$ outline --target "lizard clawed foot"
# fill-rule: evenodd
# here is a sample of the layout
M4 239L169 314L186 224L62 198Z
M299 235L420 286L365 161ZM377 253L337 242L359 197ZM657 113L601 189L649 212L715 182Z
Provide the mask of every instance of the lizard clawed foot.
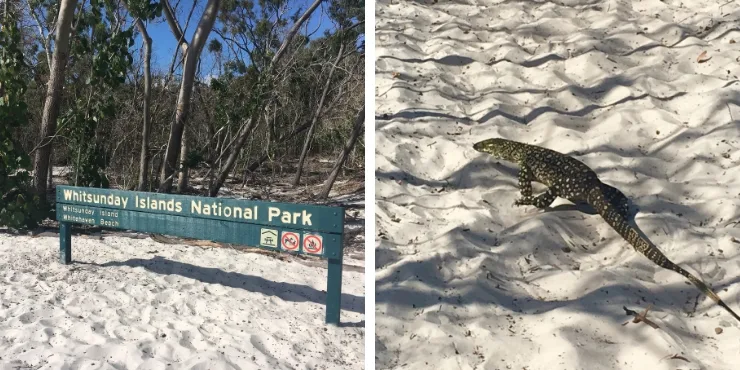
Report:
M514 205L517 206L525 206L532 205L532 198L530 197L523 197L516 200L515 199Z

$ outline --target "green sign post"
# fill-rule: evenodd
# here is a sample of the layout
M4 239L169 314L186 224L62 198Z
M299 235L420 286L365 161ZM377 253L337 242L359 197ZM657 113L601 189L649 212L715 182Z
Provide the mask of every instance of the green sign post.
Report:
M339 324L340 314L342 275L344 209L339 207L215 198L65 186L56 186L56 213L60 226L60 259L63 264L71 264L71 225L75 223L101 226L259 247L272 250L318 256L328 260L326 323Z

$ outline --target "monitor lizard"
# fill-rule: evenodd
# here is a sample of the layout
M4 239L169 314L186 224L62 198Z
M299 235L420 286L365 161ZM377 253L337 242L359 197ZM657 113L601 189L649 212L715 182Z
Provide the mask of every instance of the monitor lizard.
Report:
M638 251L660 267L677 272L685 277L702 292L740 321L740 317L720 299L718 295L702 281L671 261L658 249L643 238L638 233L628 222L628 201L625 195L615 188L601 182L594 171L583 163L574 158L552 150L537 146L499 138L493 138L475 143L473 147L477 151L489 154L496 158L515 163L520 167L518 177L519 187L522 197L515 201L516 206L531 205L542 209L548 207L558 196L575 203L584 201L594 208L613 229ZM532 181L540 182L548 187L546 191L536 197L532 195Z

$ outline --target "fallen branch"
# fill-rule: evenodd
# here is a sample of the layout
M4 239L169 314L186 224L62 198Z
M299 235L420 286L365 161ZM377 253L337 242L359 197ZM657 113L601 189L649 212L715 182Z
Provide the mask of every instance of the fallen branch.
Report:
M633 323L638 323L643 322L648 325L655 329L659 329L659 326L647 318L648 311L652 308L652 303L642 313L638 313L623 306L623 308L627 315L631 315L634 316ZM626 322L622 325L625 325L630 322Z

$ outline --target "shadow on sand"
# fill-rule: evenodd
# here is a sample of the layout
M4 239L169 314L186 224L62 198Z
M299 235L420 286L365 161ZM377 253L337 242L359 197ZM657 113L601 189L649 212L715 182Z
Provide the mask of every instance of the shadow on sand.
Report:
M203 267L171 260L160 256L155 256L150 259L133 258L126 261L99 264L80 262L73 263L92 265L100 267L142 267L157 274L166 275L174 274L211 284L217 284L227 287L236 288L263 294L267 296L274 296L286 301L297 302L311 302L323 305L326 301L326 292L317 290L313 287L285 282L277 282L265 279L261 277L234 272L228 272L215 268ZM341 309L358 313L364 313L365 297L342 293ZM355 323L346 323L343 325L360 325Z

